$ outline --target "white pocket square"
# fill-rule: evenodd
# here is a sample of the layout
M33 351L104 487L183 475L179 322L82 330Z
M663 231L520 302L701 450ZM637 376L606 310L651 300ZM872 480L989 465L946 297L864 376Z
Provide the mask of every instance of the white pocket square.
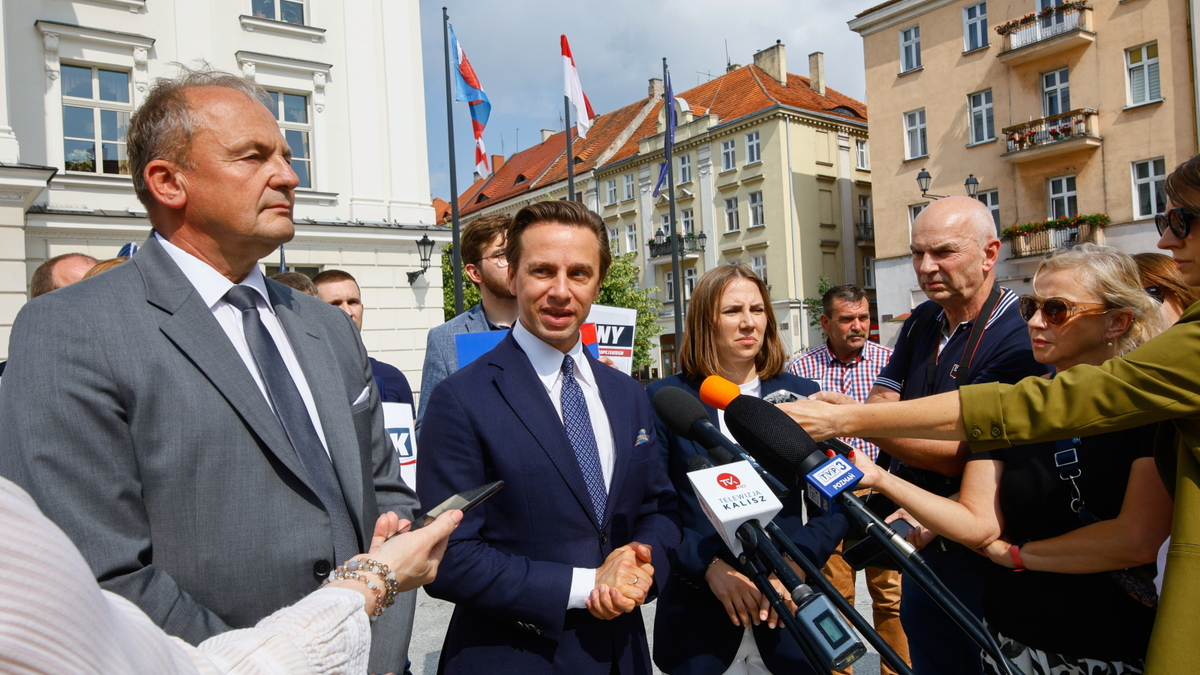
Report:
M351 405L356 406L368 400L370 392L369 386L365 387Z

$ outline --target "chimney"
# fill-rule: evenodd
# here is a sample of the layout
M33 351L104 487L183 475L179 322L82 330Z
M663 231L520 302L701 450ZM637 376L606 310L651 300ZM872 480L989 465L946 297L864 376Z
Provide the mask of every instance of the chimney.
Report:
M818 51L809 55L809 71L810 87L820 95L825 96L825 77L823 53Z
M656 99L661 99L664 95L665 90L662 78L649 78L648 94L649 98Z
M783 86L787 87L787 74L785 52L785 46L778 39L775 45L754 54L754 64Z
M491 168L493 173L498 172L505 162L505 159L504 155L491 155Z
M542 143L544 143L550 139L556 132L552 130L542 129L541 132Z
M740 64L729 62L727 65L726 73L730 73L742 67Z

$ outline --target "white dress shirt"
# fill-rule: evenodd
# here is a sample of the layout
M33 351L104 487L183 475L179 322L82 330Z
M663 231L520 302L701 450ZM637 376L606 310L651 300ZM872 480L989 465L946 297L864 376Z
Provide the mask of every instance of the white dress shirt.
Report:
M561 401L562 379L561 369L565 355L571 356L575 363L574 375L584 395L597 447L606 489L611 489L615 452L612 431L592 368L583 351L581 339L565 354L555 347L544 342L526 329L519 320L514 325L512 331L513 338L525 353L543 385L561 421L562 417L562 405ZM567 609L585 609L587 600L596 583L596 569L575 568L573 575Z
M225 300L224 295L235 285L207 263L171 243L155 232L155 237L195 288L229 338L272 410L270 400L245 336L241 311ZM269 301L264 277L256 264L240 284L257 290L256 303L261 320L274 341L289 372L299 391L318 436L328 454L328 447L312 393L286 333Z

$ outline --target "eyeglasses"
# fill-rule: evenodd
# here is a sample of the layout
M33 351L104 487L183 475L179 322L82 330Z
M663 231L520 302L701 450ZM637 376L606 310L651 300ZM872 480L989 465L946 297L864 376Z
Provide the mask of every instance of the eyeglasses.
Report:
M1022 318L1027 322L1031 321L1035 314L1040 310L1046 322L1053 326L1060 326L1064 324L1076 315L1103 314L1112 310L1084 310L1083 306L1104 307L1105 303L1092 303L1076 302L1053 296L1042 301L1031 295L1022 295L1019 300L1018 310Z
M490 259L497 268L507 268L509 263L508 262L505 253L501 252L491 256L487 256L473 262L472 264L477 264L485 260Z
M1182 207L1175 207L1162 214L1155 215L1155 224L1161 237L1169 227L1175 237L1182 240L1189 236L1192 222L1198 217Z
M1165 303L1165 297L1166 289L1160 286L1150 286L1143 288L1144 291L1160 304Z

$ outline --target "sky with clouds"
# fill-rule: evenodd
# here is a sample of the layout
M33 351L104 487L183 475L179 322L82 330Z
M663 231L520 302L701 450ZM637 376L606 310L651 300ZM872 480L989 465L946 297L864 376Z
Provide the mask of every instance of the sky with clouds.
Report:
M441 7L446 6L456 34L493 106L484 138L488 153L510 155L539 141L541 129L562 130L563 90L559 34L567 34L584 88L597 113L608 112L646 96L649 77L661 77L663 56L669 61L674 89L679 93L725 71L727 42L729 59L736 64L752 63L754 53L780 40L786 45L788 72L808 75L808 53L824 51L827 86L863 101L865 96L862 38L846 26L855 15L882 0L608 0L586 3L569 0L420 0L420 9L429 169L433 196L450 198L446 120L444 50ZM474 146L467 103L453 104L459 192L472 182Z

